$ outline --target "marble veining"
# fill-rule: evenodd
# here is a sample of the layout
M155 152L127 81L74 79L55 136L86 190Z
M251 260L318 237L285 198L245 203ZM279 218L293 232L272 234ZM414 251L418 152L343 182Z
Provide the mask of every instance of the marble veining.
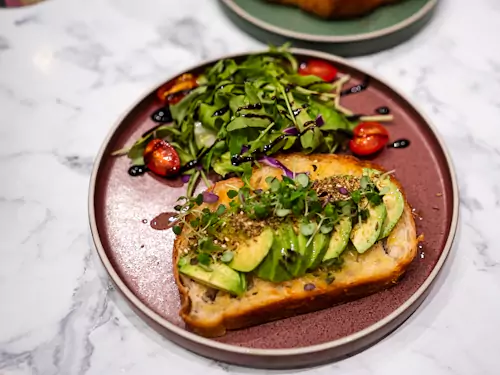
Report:
M493 0L477 0L472 8L469 0L442 0L435 18L427 28L405 44L379 54L352 59L361 66L375 71L413 99L435 124L450 152L459 177L461 214L459 229L451 257L431 294L420 309L402 327L374 347L343 361L307 370L278 372L244 369L198 357L175 346L148 328L129 308L113 288L93 250L87 222L87 192L92 163L104 137L121 113L152 85L204 59L224 54L258 49L264 46L239 30L224 15L217 0L150 0L146 2L131 0L51 0L32 7L0 11L0 207L0 375L200 374L331 374L376 375L407 374L498 375L498 349L500 345L500 254L497 250L500 209L500 94L499 3Z

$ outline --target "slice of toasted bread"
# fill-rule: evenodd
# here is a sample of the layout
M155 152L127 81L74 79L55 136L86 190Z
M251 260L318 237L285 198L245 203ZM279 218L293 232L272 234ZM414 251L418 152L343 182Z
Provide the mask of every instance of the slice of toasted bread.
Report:
M395 284L416 255L417 243L415 223L409 206L405 198L405 209L395 228L387 238L378 242L363 254L348 250L343 255L344 263L340 270L334 271L334 281L330 283L309 273L302 277L280 283L274 283L254 278L252 287L247 290L244 295L236 298L220 291L213 299L208 288L179 273L177 267L173 267L180 294L182 305L180 314L187 325L194 331L204 336L213 337L225 334L226 330L233 330L321 309L372 293ZM297 172L309 172L310 178L314 180L336 175L346 175L361 176L363 168L384 169L369 162L363 162L353 157L325 154L315 155L291 154L277 157L277 159L290 169ZM242 181L236 177L216 183L212 189L220 198L219 203L227 204L230 200L224 192L243 186ZM255 170L250 182L254 188L266 188L265 177L270 176L280 176L283 172L279 169L265 166ZM184 231L175 240L173 265L177 264L179 255L186 246L186 239ZM313 283L315 290L309 291L304 290L304 285ZM402 190L401 186L395 178L391 176L392 181Z
M364 15L383 5L396 2L401 0L268 0L266 1L287 5L296 6L307 12L311 13L317 16L328 19L341 18L349 18Z

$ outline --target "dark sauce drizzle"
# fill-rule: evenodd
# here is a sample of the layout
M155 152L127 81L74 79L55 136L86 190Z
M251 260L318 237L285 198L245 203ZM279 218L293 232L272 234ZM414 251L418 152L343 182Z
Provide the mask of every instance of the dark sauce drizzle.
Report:
M229 106L225 106L227 107L224 107L218 110L213 113L212 117L222 116L223 115L230 109Z
M345 90L341 91L341 96L345 96L347 95L359 93L365 90L369 87L370 82L370 78L369 76L365 76L362 83L359 84Z
M347 119L351 121L357 121L363 116L365 115L362 114L353 114L355 115L346 116Z
M287 137L284 135L280 135L280 136L275 139L275 140L268 144L263 147L263 151L264 153L269 151L283 140Z
M258 110L262 109L262 105L261 103L257 103L255 104L251 104L244 106L238 108L237 111L246 110Z
M319 84L323 84L327 83L327 82L320 80L316 81L315 81L308 84L304 86L303 87L307 89L308 89L315 85Z
M383 107L376 108L375 111L377 114L382 115L386 115L390 114L391 111L390 110L387 106L381 106ZM348 120L352 121L356 121L360 119L362 117L368 115L360 114L353 114L355 115L347 116L346 116Z
M145 174L148 170L148 168L146 166L142 165L133 165L135 166L131 166L128 170L128 173L129 175L134 177L139 176Z
M250 156L245 156L236 154L231 157L231 163L235 166L239 165L245 162L250 162L258 159L259 150L254 150ZM289 137L288 135L281 135L270 143L266 145L262 148L262 153L265 153L269 151L285 139ZM296 136L299 138L307 132L312 130L317 127L315 121L309 121L304 124L305 129L301 132Z
M213 147L221 140L217 139L216 139L214 143L210 147L206 149L201 153L200 154L197 159L192 160L188 162L183 166L180 168L180 172L179 173L181 174L199 165L199 160L209 152L210 152Z
M389 148L405 148L409 146L411 142L409 140L405 139L400 139L398 140L397 140L387 146Z
M150 224L151 228L155 229L156 230L166 230L174 226L177 220L171 220L176 218L177 214L178 213L172 212L165 212L160 214L151 220Z
M168 123L173 121L173 119L170 110L168 106L161 108L157 110L151 115L151 119L155 122L160 123Z
M386 106L382 106L380 107L375 110L376 112L377 113L381 115L385 115L390 114L390 109Z

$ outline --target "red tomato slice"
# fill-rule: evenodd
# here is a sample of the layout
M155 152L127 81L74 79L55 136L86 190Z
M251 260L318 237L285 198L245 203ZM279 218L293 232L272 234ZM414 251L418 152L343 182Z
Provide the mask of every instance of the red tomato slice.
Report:
M338 70L333 66L326 61L313 59L307 62L300 65L298 73L305 76L308 75L314 75L322 79L327 82L333 81L337 77Z
M180 76L174 80L160 87L157 91L157 96L163 103L168 104L175 104L184 98L190 90L194 89L198 86L197 77L192 74L187 73Z
M365 123L359 123L354 130L354 135L352 140L350 141L349 146L353 153L359 155L364 156L372 154L382 149L386 145L389 138L389 133L381 124L373 122L367 122Z
M144 152L144 160L146 165L149 170L158 175L166 177L177 175L180 169L180 159L175 149L168 143L161 139L153 139L148 143Z

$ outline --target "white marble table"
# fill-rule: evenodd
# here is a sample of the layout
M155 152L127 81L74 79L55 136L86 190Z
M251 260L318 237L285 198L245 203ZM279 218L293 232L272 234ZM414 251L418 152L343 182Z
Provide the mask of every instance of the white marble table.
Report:
M127 308L109 284L92 249L87 222L87 190L92 161L104 137L118 116L149 86L200 60L224 53L258 49L263 46L240 32L224 17L216 0L51 0L34 7L0 11L0 236L0 374L84 375L117 374L247 374L268 372L238 368L207 360L180 349L150 330ZM498 0L463 0L444 0L435 19L423 32L403 46L372 56L354 59L360 66L372 68L412 97L433 120L446 141L456 165L461 193L461 222L452 256L432 295L409 321L382 342L358 355L324 367L298 371L306 374L397 375L445 374L462 375L500 375L500 253L498 249L500 205L500 7Z

